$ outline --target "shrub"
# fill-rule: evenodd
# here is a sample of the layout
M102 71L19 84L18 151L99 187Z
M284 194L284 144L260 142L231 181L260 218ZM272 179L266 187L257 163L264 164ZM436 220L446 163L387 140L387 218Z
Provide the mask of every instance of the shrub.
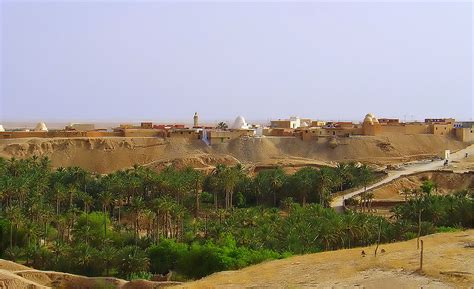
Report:
M150 266L151 272L156 273L164 274L172 270L176 270L176 266L177 260L187 253L188 247L186 244L181 243L177 243L173 240L167 239L162 239L159 243L148 248L147 253L148 257L150 261Z

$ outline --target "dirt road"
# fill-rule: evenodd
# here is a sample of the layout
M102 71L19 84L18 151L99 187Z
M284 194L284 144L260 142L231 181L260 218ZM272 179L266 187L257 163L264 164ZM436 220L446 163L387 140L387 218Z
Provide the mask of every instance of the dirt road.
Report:
M415 173L439 169L444 167L444 160L439 160L433 161L429 160L425 160L412 163L403 167L401 171L390 171L386 178L365 188L360 189L338 197L334 198L331 205L336 211L341 211L343 206L343 202L344 200L360 194L365 191L369 191L373 189L381 186L388 183L393 180L403 176ZM465 158L467 152L469 156L474 154L474 145L470 145L469 147L460 150L450 155L449 161L459 161Z

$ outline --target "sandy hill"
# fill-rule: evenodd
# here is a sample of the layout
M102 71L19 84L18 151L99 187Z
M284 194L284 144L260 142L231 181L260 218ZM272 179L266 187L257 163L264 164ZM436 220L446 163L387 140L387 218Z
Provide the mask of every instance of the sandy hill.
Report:
M424 243L424 256L423 271L418 273L419 263L419 252L416 248L416 240L380 245L379 250L384 249L385 253L379 253L375 258L374 253L375 246L342 250L297 256L285 259L268 262L248 267L238 271L229 271L217 273L197 281L180 285L175 288L378 288L393 288L397 289L408 288L472 288L474 284L474 230L453 233L441 233L423 237ZM367 253L365 257L361 256L362 249Z
M152 289L163 288L179 284L179 282L173 282L169 281L161 282L155 282L143 280L139 280L127 281L122 279L111 277L87 277L66 273L51 271L43 271L37 270L6 260L0 259L0 288L19 289L46 289L57 288L80 289L106 288L113 289Z
M20 139L0 139L0 157L15 157L20 158L35 155L45 155L51 158L53 166L79 166L87 170L103 173L130 167L135 164L149 164L158 168L169 163L174 163L180 166L191 165L205 169L212 167L217 163L222 162L230 164L237 162L248 164L266 164L270 163L288 165L306 163L326 164L335 161L347 161L352 160L377 164L394 163L440 155L445 149L458 150L467 145L455 140L433 135L402 135L394 137L353 137L334 140L323 139L305 142L296 138L279 138L273 137L240 139L234 140L228 143L209 146L198 140L147 138L64 138L44 139L40 138Z

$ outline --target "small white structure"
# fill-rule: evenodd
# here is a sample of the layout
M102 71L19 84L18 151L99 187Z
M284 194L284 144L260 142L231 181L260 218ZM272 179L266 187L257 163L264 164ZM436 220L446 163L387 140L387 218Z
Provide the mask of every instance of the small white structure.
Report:
M5 130L3 126L3 125L0 124L0 132L5 132Z
M249 129L249 125L246 122L243 116L238 116L235 120L231 128L232 129Z
M301 125L301 121L299 117L291 116L290 119L290 128L295 129L300 127Z
M35 131L48 131L48 129L45 124L44 122L39 122L36 126L34 130Z
M91 131L95 130L95 126L94 124L78 123L70 123L70 124L66 126L66 130L86 131Z
M193 117L193 125L194 127L198 127L198 118L199 120L198 114L196 111Z
M445 150L444 154L444 158L445 160L449 160L450 156L450 150Z

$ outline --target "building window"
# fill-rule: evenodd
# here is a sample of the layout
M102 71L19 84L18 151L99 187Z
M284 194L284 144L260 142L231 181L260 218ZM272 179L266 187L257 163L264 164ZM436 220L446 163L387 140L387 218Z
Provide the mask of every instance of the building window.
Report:
M337 132L333 131L333 135L336 135L336 133Z

